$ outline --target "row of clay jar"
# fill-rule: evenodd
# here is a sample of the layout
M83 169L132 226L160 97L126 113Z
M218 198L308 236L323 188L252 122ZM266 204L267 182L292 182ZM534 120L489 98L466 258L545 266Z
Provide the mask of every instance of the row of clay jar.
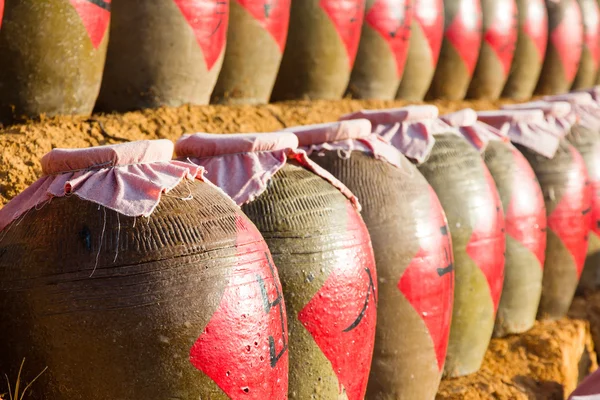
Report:
M268 0L149 0L141 2L122 0L62 0L50 3L33 0L8 0L0 6L0 123L43 114L90 114L95 106L98 111L124 111L152 107L215 103L264 103L273 100L304 99L339 99L346 93L358 98L403 99L414 101L428 99L497 98L501 96L527 100L534 92L549 95L594 85L600 60L599 17L597 0L528 0Z
M219 135L199 133L182 137L175 146L167 140L144 141L85 149L55 149L42 158L43 176L0 210L0 369L14 386L16 377L30 383L30 398L58 400L124 398L297 399L434 399L442 374L453 378L478 371L491 337L527 331L537 319L559 319L566 314L584 267L587 250L598 252L600 117L597 90L590 90L519 105L506 110L478 112L468 109L440 117L434 105L384 110L366 110L344 116L339 122L289 128L279 133ZM597 264L591 256L586 269L588 284L596 280Z

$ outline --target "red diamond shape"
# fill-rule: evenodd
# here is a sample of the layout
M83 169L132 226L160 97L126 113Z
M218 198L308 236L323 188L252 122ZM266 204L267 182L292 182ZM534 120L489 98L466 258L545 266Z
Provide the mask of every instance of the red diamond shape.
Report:
M429 227L422 227L425 231L420 237L421 247L406 269L398 283L398 287L423 320L429 331L433 342L439 370L443 369L448 343L452 312L454 288L453 253L445 215L436 194L430 186L430 197L431 213L428 221Z
M579 277L582 272L586 256L588 244L588 236L591 224L592 212L592 189L588 179L587 170L582 157L574 147L570 146L570 150L574 167L569 175L569 184L557 205L548 218L548 227L559 237L570 253L573 258Z
M398 78L402 76L408 52L411 31L410 31L413 13L413 8L410 3L410 0L377 0L368 11L366 15L365 20L373 29L377 31L388 44L396 60L397 74Z
M244 8L258 21L265 30L267 30L278 44L282 53L284 51L287 36L289 21L291 0L235 0Z
M518 29L518 14L515 0L507 1L499 1L496 3L498 8L495 12L495 18L492 23L484 34L484 39L496 54L497 58L501 63L503 68L504 76L508 76L510 69L516 45Z
M434 69L437 64L441 47L444 34L444 9L443 0L415 0L414 9L415 7L414 17L421 27L428 42L432 57L432 65Z
M0 29L2 25L2 24L4 8L4 0L0 0Z
M272 264L269 251L261 235L247 219L238 218L237 223L238 239L238 259L240 263L230 274L230 278L218 308L190 351L190 362L215 382L231 400L245 399L259 400L287 398L288 351L286 314L277 271Z
M583 39L583 33L581 12L576 0L571 0L569 6L565 9L563 17L561 21L550 34L550 41L554 46L562 63L565 74L564 77L569 83L574 79L578 69L582 51Z
M445 37L453 46L463 61L469 75L473 74L478 58L482 36L481 33L482 15L479 0L465 0L460 2L459 9L452 22L445 31Z
M483 169L487 183L487 197L480 205L472 210L477 214L474 216L475 224L472 235L466 248L466 252L480 269L486 278L489 288L495 311L497 310L503 286L505 255L504 257L505 247L504 220L503 210L500 199L493 178L482 160Z
M298 319L309 332L323 353L331 363L340 385L340 395L345 389L348 400L362 400L365 396L373 349L376 319L377 281L374 258L367 230L361 218L352 206L348 206L348 231L353 233L353 240L346 240L346 249L336 250L338 268L332 271L322 287L298 314Z
M107 31L110 21L110 16L111 0L70 0L70 2L79 15L94 47L97 49L102 42ZM4 0L1 0L0 10L2 12Z
M538 259L543 269L545 259L546 239L546 229L547 225L546 212L542 191L531 167L523 155L515 148L512 149L514 159L513 170L515 171L511 197L505 218L506 233L530 250Z
M329 17L343 42L347 52L349 63L350 70L354 63L361 34L365 4L365 0L320 0L320 5Z
M548 37L548 19L547 12L544 0L529 0L526 2L527 10L527 18L524 24L523 29L524 33L531 39L537 49L539 60L544 60Z
M207 69L210 71L218 59L224 49L229 18L229 0L173 0L179 8L183 15L194 32L198 44L203 52Z

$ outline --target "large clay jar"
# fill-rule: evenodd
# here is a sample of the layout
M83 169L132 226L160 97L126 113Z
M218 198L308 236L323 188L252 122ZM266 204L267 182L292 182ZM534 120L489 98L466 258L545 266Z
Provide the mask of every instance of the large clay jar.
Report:
M396 97L402 99L413 101L422 101L431 83L438 60L441 47L444 29L444 9L443 0L413 0L413 15L408 53L403 74Z
M588 250L586 259L579 283L581 289L594 290L600 287L600 106L594 102L589 94L579 93L572 93L561 96L556 96L555 100L566 100L571 102L571 112L570 116L571 121L576 121L565 138L573 145L582 156L587 168L592 197L592 206L590 214L590 226Z
M591 204L591 194L586 166L582 157L576 149L565 139L557 140L558 129L547 140L557 141L555 150L550 154L543 155L529 146L517 143L515 145L528 161L534 171L543 192L547 216L547 243L544 267L542 293L537 319L559 319L565 316L573 298L584 263L588 244ZM516 111L503 111L490 114L479 113L479 119L500 128L505 123L526 125L535 123L538 116ZM539 132L534 142L544 142L544 134L535 125L528 128L530 132Z
M418 169L435 191L447 216L454 257L455 277L455 290L451 327L444 374L452 377L470 374L479 369L492 334L497 307L501 296L504 272L504 253L505 247L503 211L494 181L479 154L455 129L437 119L438 109L433 106L414 106L397 109L366 111L352 114L341 118L358 117L368 118L372 122L374 131L388 139L408 157L417 162Z
M442 373L447 346L452 311L454 279L452 249L445 215L435 193L421 174L402 154L371 132L371 125L368 120L357 119L330 124L314 125L285 129L295 133L313 161L329 171L361 199L362 215L371 237L379 277L378 320L373 359L366 399L434 399Z
M544 0L517 0L518 16L518 36L512 64L508 79L501 96L521 100L530 98L538 81L545 55L548 38L548 16Z
M481 0L483 19L483 39L477 64L466 97L494 100L500 96L510 70L516 45L518 29L518 18L516 0Z
M97 108L103 111L123 111L164 106L179 106L185 104L207 104L221 68L224 55L229 14L229 0L148 0L140 1L114 0L110 44Z
M287 391L287 345L286 316L278 276L267 246L257 229L229 198L205 181L200 168L172 160L173 143L162 140L78 150L55 149L41 160L45 176L7 204L0 212L2 234L0 266L0 366L13 385L25 358L20 383L29 382L46 367L27 395L35 400L110 399L232 399L250 396L259 399L284 399Z
M230 15L226 50L222 68L214 90L212 94L212 101L218 103L244 103L249 104L268 103L279 68L287 37L291 0L230 0Z
M544 62L535 93L547 95L558 94L568 92L576 75L581 57L584 35L581 11L576 0L546 0L549 24L548 43Z
M328 173L309 160L305 153L296 151L298 140L292 133L224 135L197 134L184 137L177 144L177 154L206 167L208 179L232 196L264 236L280 274L289 317L290 342L289 398L302 400L311 398L360 400L364 398L371 363L376 323L378 290L374 256L367 229L351 200L356 200L346 187Z
M523 156L500 131L486 124L477 121L477 115L473 110L467 109L441 117L451 125L459 127L460 132L479 150L494 180L501 200L505 218L505 232L506 240L504 281L494 329L494 336L498 337L525 332L534 325L542 291L542 277L546 246L546 211L540 186L531 167Z
M359 44L364 15L365 0L293 0L291 6L290 25L287 43L273 92L272 99L276 101L307 98L314 99L340 99L347 87Z
M361 98L394 99L402 76L408 52L411 33L411 24L413 16L413 0L367 0L366 13L358 52L348 88L348 92L354 97Z
M437 135L434 147L428 160L418 168L435 190L447 215L453 244L456 272L456 282L453 317L445 369L447 376L460 376L476 372L480 367L492 333L503 284L505 256L504 217L495 183L478 152L463 139L453 134Z
M577 74L573 83L572 89L583 89L592 87L595 83L600 61L600 12L597 0L577 0L581 9L584 33L583 47L579 66Z
M590 226L588 252L579 284L580 288L596 289L600 286L600 131L590 129L584 126L579 125L575 125L566 139L579 151L583 158L587 169L592 191L591 228Z
M0 57L2 64L0 71L0 123L9 123L43 115L72 114L90 115L99 92L108 41L108 31L110 19L111 1L63 0L52 1L25 0L0 2Z
M483 37L481 29L482 25L482 16L480 0L444 0L445 13L444 34L440 55L432 82L426 97L429 100L440 99L459 100L464 99L476 66Z

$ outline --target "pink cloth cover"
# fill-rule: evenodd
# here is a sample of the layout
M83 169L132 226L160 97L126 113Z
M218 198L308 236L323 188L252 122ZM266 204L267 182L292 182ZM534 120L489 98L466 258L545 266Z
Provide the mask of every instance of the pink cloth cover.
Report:
M598 370L593 373L584 379L574 391L569 395L569 400L600 400L600 370Z
M252 201L266 190L269 181L286 163L288 159L293 159L309 170L325 179L341 191L359 211L360 207L358 200L347 187L328 172L309 159L305 151L298 149L298 138L292 133L278 132L259 134L216 134L198 133L182 136L177 142L175 148L177 156L181 159L204 168L206 178L224 191L239 205Z
M339 120L349 120L361 118L368 119L372 124L373 132L383 137L407 157L419 163L425 162L435 143L434 135L448 133L459 134L457 130L438 118L438 108L432 105L423 105L421 106L410 106L401 108L378 110L364 110L342 116Z
M524 146L548 158L553 158L558 148L559 144L560 138L564 136L565 132L546 120L545 116L543 111L538 109L523 109L519 110L505 110L477 112L479 120L499 130L513 142Z
M572 111L572 106L568 102L560 101L551 102L543 101L536 101L526 103L510 105L506 105L501 108L511 110L541 110L544 114L546 122L557 129L557 133L561 137L563 137L570 132L571 128L577 121L577 117Z
M461 134L477 149L481 152L485 151L485 149L489 141L497 141L510 142L507 136L501 131L493 127L478 120L477 113L471 109L464 109L453 113L442 116L439 118L451 126L456 127Z
M596 103L600 104L600 86L596 86L587 89L583 89L575 92L573 93L586 93L590 94L592 98Z
M567 116L572 122L597 132L600 132L600 105L595 101L590 93L580 92L575 92L553 96L547 96L542 99L548 102L568 102L571 106L571 113Z
M54 149L41 159L43 176L4 206L0 211L0 231L31 209L41 206L56 197L75 195L85 200L93 202L127 216L150 216L160 201L162 193L166 193L174 188L184 179L203 179L203 168L172 160L173 150L173 143L168 140L146 140L121 144L95 147L83 149Z
M352 151L357 151L367 153L371 155L375 158L389 163L399 168L402 168L402 158L405 158L399 151L380 136L371 132L372 126L369 120L363 119L356 119L336 122L287 128L283 131L293 133L297 136L300 147L310 155L314 152L318 154L327 151L334 151L345 158L350 157Z

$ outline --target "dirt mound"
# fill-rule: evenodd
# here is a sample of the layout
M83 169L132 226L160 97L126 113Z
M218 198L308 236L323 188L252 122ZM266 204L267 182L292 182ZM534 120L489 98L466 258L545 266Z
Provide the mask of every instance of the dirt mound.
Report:
M576 386L581 378L585 377L590 371L597 368L587 321L564 319L563 320L538 322L529 332L500 339L492 339L481 370L473 375L452 379L443 380L437 396L435 400L486 400L491 399L504 400L513 399L564 400Z

